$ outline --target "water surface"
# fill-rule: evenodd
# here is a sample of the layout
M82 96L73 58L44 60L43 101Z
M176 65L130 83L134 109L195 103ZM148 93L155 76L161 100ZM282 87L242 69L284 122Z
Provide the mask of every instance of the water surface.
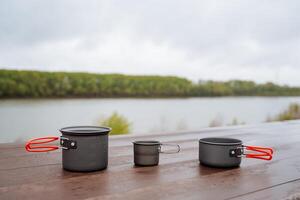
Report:
M244 122L247 124L255 124L264 122L268 116L271 116L285 109L292 102L300 103L300 97L220 97L216 98L189 98L167 99L67 99L63 99L35 100L31 99L21 100L0 100L0 143L8 142L21 141L34 137L53 135L59 135L58 129L65 126L84 125L97 125L98 121L109 116L115 111L127 118L132 123L132 134L139 134L176 131L181 130L196 130L204 127L208 127L211 121L215 119L225 125L231 123L234 118L237 118L239 122Z

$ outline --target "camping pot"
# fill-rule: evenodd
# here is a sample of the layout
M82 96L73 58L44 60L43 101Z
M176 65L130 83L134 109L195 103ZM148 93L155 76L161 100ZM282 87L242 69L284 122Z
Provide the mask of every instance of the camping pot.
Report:
M60 129L62 136L60 137L48 137L38 138L28 141L25 147L27 151L32 152L47 152L59 149L60 147L62 150L62 165L65 170L85 172L83 171L92 171L101 170L107 168L108 160L108 134L112 129L107 127L85 126L75 126L73 127L67 127ZM60 146L46 146L42 144L44 144L57 140L60 139Z
M251 146L247 146L243 145L242 141L237 139L227 138L203 138L199 140L199 160L201 164L213 167L237 167L241 164L242 157L259 159L266 160L271 160L273 152L272 148L264 147Z
M173 153L177 153L180 151L180 147L178 144L162 143L158 142L160 141L135 141L134 143L133 141L134 147L134 161L135 165L140 166L153 166L158 165L159 161L159 154L162 153L166 153L170 154ZM174 150L162 151L162 146L169 146L176 147L176 149Z

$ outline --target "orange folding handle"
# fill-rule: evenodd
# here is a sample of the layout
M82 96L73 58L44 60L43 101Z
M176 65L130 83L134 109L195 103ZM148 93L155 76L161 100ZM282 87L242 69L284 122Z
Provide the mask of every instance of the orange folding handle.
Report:
M47 152L56 150L60 147L58 146L51 145L47 146L45 145L41 145L39 144L44 144L49 143L55 141L59 139L59 137L41 137L43 138L39 138L33 139L27 142L25 146L26 151L31 152Z
M273 152L274 152L272 148L266 147L250 146L244 146L246 150L257 152L259 153L245 153L246 158L252 158L266 160L272 160L273 156Z

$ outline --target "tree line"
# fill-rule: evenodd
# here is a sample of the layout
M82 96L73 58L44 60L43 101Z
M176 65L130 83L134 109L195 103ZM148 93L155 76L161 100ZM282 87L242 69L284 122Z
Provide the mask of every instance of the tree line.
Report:
M233 80L224 82L220 81L200 81L196 83L184 78L169 76L136 76L117 74L103 74L56 72L26 71L12 70L6 70L2 69L0 72L0 98L13 98L24 97L37 98L60 97L180 97L239 96L300 96L300 87L290 87L286 85L282 86L271 83L258 84L252 81Z

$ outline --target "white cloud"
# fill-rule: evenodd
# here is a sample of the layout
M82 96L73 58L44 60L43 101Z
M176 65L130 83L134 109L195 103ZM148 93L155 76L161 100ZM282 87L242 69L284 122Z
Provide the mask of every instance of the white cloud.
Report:
M2 0L0 4L0 66L7 68L70 71L83 71L109 73L151 74L184 76L193 80L204 79L224 80L233 79L251 79L259 82L270 81L300 85L300 80L297 76L300 71L300 60L298 54L300 47L300 17L298 13L300 3L293 1L276 2L272 1L177 1L73 1L64 0L42 1L24 1Z

